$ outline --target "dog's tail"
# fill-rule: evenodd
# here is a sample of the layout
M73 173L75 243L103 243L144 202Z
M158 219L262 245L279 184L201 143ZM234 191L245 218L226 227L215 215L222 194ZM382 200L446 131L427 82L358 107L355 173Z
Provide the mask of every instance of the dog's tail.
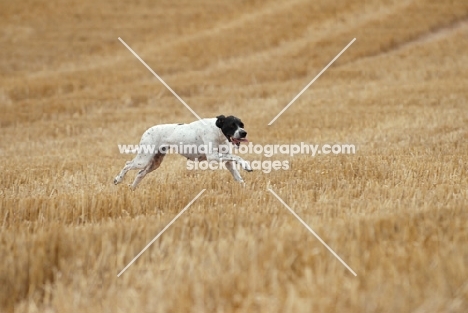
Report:
M134 154L138 153L139 149L135 148L133 149L129 149L125 150L125 153L128 154Z
M119 145L119 152L122 154L134 154L138 153L140 149L139 146L129 145Z

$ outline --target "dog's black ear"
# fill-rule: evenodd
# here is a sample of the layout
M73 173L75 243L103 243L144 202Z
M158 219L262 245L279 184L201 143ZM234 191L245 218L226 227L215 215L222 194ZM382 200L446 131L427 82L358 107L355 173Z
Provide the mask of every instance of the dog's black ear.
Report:
M221 116L217 116L216 126L219 128L222 128L225 118L225 116L223 115L219 115Z

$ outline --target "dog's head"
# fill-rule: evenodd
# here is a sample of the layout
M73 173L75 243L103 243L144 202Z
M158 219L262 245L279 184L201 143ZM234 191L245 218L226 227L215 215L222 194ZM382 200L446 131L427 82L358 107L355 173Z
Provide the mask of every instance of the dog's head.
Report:
M216 126L221 129L221 130L228 140L228 141L233 143L234 145L239 146L241 142L248 142L246 137L247 133L244 129L244 125L240 119L234 116L230 116L226 117L223 115L219 115L221 116L217 116Z

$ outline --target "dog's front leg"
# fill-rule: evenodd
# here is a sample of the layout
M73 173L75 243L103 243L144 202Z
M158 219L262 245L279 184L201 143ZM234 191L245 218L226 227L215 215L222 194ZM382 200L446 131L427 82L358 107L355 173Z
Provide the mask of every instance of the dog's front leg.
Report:
M207 155L207 160L210 161L218 161L223 162L228 161L235 162L238 164L240 164L243 169L249 172L253 171L249 163L238 156L229 154L224 154L220 153L218 154L214 153L212 154Z
M232 161L227 161L225 164L226 167L230 172L236 181L241 182L239 183L244 183L244 182L241 176L235 166L234 162Z

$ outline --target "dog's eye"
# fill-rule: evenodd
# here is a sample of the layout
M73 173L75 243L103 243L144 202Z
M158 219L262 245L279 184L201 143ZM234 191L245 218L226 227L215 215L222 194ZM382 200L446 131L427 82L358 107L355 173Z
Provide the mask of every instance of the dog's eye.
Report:
M235 127L237 125L234 123L232 123L232 127Z
M240 125L241 128L244 128L244 124L242 122Z

